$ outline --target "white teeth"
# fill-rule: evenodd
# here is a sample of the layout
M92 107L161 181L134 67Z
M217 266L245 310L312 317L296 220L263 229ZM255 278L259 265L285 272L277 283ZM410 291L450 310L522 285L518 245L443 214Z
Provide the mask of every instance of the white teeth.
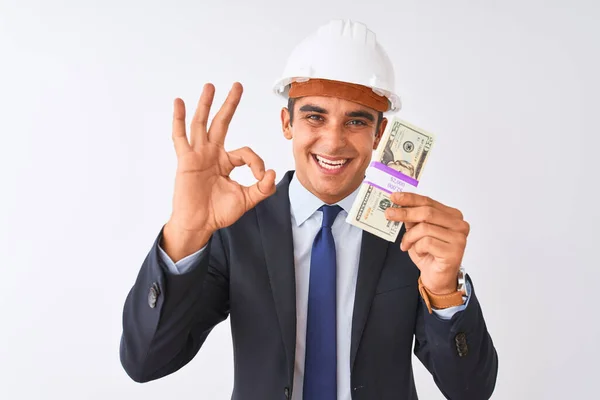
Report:
M319 164L323 167L327 169L333 170L341 168L348 160L346 159L338 160L334 160L336 161L326 159L317 155L316 154L316 158Z

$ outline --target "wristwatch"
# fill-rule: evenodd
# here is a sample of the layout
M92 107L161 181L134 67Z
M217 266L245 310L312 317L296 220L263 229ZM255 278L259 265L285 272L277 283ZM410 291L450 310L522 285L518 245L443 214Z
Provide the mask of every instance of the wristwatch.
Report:
M461 292L462 294L465 298L464 300L466 300L467 295L466 286L466 273L465 268L461 266L459 270L458 277L458 286L457 291Z
M466 290L466 276L465 269L461 266L458 274L457 291L446 295L437 295L431 292L424 286L420 277L418 281L419 291L428 308L429 314L433 313L432 309L443 309L463 305L467 295Z

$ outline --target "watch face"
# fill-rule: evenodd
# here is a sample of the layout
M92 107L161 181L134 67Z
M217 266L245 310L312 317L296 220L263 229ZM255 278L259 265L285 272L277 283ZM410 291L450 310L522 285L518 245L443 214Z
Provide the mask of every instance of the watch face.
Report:
M466 297L466 280L465 269L461 267L459 271L458 278L458 291L462 292Z

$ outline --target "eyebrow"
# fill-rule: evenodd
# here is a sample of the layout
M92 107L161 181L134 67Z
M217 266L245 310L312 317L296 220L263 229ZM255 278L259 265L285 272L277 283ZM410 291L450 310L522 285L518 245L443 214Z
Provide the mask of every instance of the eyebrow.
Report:
M376 121L375 120L375 116L371 113L367 112L367 111L358 110L345 113L346 117L357 118L364 118L372 122ZM299 111L304 112L314 112L324 114L328 114L327 110L319 106L310 104L307 104L300 107Z
M315 112L323 114L327 114L329 112L323 108L315 105L307 104L305 105L303 105L299 110L299 111L304 112Z
M370 122L374 122L376 117L372 114L368 112L364 111L352 111L352 112L345 113L347 117L360 118L364 118L370 121Z

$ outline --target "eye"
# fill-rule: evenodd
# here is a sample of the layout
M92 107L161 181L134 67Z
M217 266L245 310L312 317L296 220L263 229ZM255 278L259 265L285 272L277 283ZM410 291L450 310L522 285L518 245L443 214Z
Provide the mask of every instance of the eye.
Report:
M323 120L322 116L321 116L317 114L310 114L305 117L310 120L319 121Z
M364 121L360 120L352 120L348 122L348 124L353 125L361 126L365 126L367 125Z

